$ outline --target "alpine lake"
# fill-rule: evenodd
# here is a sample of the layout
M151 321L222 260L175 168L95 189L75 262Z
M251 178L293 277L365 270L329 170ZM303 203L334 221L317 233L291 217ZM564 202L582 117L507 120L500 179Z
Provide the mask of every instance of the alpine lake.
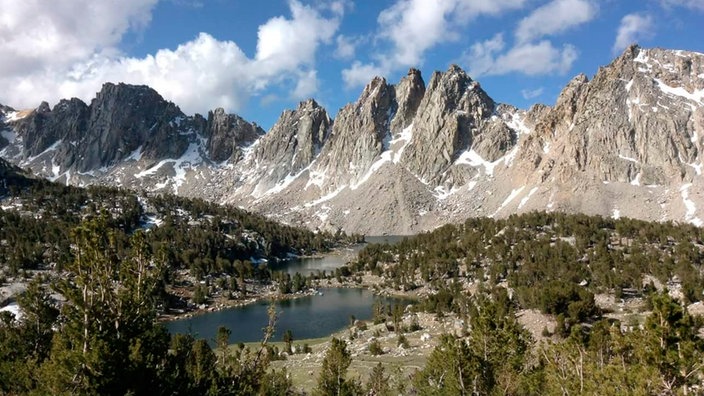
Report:
M399 303L406 304L410 301L398 298L377 296L370 290L359 288L320 288L317 294L277 301L276 306L277 317L273 341L279 341L288 329L297 340L326 337L349 326L351 317L362 320L371 319L373 306L377 301L384 305ZM218 327L225 326L231 330L230 342L236 343L261 341L263 334L263 330L268 324L268 301L260 301L252 304L205 313L164 323L168 330L172 333L192 334L195 338L204 339L213 345ZM333 252L326 256L292 259L271 269L278 271L286 271L292 274L299 272L305 276L320 271L331 272L351 260L365 244L361 244L345 250ZM367 243L395 243L402 240L404 236L382 236L378 237L366 237Z

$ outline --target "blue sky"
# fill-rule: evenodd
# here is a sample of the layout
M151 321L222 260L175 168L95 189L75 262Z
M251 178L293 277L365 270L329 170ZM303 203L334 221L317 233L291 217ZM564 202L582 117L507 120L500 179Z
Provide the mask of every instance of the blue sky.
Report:
M468 72L495 100L526 108L535 103L553 104L562 87L578 72L591 76L633 41L644 47L662 47L704 52L704 0L319 0L71 0L48 2L41 0L3 0L0 32L0 103L19 108L36 107L42 99L54 104L61 98L75 96L89 101L106 81L150 85L189 114L223 107L269 129L285 108L294 108L299 101L313 96L334 116L339 108L357 98L364 85L376 74L395 84L411 67L420 68L427 83L434 70L444 70L455 62Z

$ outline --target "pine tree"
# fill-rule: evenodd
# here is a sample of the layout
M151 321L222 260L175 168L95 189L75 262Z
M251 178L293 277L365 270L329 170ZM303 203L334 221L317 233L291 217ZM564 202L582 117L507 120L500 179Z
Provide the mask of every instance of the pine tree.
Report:
M313 394L320 396L347 396L356 395L361 393L360 386L355 381L346 379L346 374L351 362L351 358L345 341L337 338L332 338L329 349L327 351L323 360L321 372L318 378L318 383Z
M389 384L389 376L386 375L383 365L380 362L373 368L366 386L366 395L371 396L387 396L391 395L391 390Z

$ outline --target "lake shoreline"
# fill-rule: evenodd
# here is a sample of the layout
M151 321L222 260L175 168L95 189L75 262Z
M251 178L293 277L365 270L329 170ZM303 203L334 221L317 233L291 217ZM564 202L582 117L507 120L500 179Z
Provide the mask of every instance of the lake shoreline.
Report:
M385 307L399 303L404 306L414 303L410 300L379 295L369 288L333 287L322 287L316 295L300 296L302 298L286 298L277 300L275 307L277 314L275 327L277 335L270 341L278 341L284 331L291 330L297 339L307 339L325 337L348 327L352 320L371 320L374 315L373 306L378 303ZM202 339L213 340L219 327L224 326L232 331L231 343L260 341L263 327L268 324L268 303L261 300L257 303L249 304L226 311L215 311L167 322L163 324L170 333L193 334Z
M211 299L209 304L202 304L198 306L191 306L181 309L180 312L173 310L168 313L160 313L157 318L157 322L165 323L228 309L247 306L265 301L274 301L291 300L315 295L320 288L351 288L370 289L376 296L416 300L420 297L412 293L400 291L381 285L382 278L377 279L365 273L360 284L348 279L341 283L334 278L319 278L312 287L305 291L294 293L280 293L275 282L268 285L260 285L253 283L248 284L252 289L247 291L252 296L241 299L229 299L222 295L218 295ZM408 236L371 236L369 241L360 244L341 246L323 254L319 253L310 255L297 256L280 261L286 263L295 260L323 260L333 257L339 266L356 259L358 252L365 246L371 243L394 243ZM334 268L329 273L327 268L317 271L321 274L334 275ZM286 272L286 268L272 268L273 271L282 271ZM178 296L190 302L189 298L182 294Z

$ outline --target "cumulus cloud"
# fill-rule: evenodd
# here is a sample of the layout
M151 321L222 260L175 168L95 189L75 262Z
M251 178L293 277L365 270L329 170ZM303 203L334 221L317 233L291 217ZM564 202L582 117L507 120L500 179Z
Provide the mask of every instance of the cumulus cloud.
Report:
M342 71L342 78L348 88L366 85L374 76L383 76L389 71L382 66L380 66L370 63L363 63L356 60L350 67Z
M475 77L513 73L532 75L563 74L569 71L579 54L573 45L565 44L560 49L545 37L559 34L590 21L597 15L598 7L593 0L553 0L533 10L519 22L514 33L515 39L513 46L508 49L502 33L497 34L490 39L473 44L463 56L464 63L467 64L471 75ZM542 94L542 90L522 91L525 100Z
M457 5L457 16L462 20L470 19L483 14L488 15L498 15L504 12L511 10L519 9L523 7L527 1L525 0L460 0L455 2Z
M550 41L545 40L535 43L527 43L516 45L503 54L498 54L505 49L505 43L502 35L498 34L491 39L481 42L475 43L465 57L471 75L475 77L493 75L501 75L516 72L528 75L542 75L554 73L563 74L568 72L578 55L576 48L571 45L564 45L561 49L554 47Z
M336 48L333 55L337 58L345 60L354 58L356 51L358 40L344 35L338 35L336 38Z
M459 37L457 29L464 26L479 15L497 15L506 11L521 8L527 0L437 0L433 1L421 0L397 0L394 4L380 13L377 20L379 28L376 40L388 46L373 55L375 61L367 63L356 62L341 73L348 88L366 84L375 73L385 75L394 70L412 66L419 66L428 50L441 43L457 40Z
M406 0L397 2L391 7L382 11L379 15L378 20L379 25L384 27L380 37L386 39L393 43L393 51L390 55L393 59L393 64L406 65L413 65L419 62L424 51L442 41L454 39L454 33L449 29L450 25L448 17L455 9L457 4L453 1Z
M149 85L190 113L204 112L218 105L232 111L240 110L252 94L257 94L274 84L292 84L292 98L301 99L314 94L318 85L315 63L316 51L321 44L331 43L338 28L344 7L335 7L327 11L332 16L324 17L319 9L304 5L295 0L289 2L291 18L274 17L259 27L256 54L250 58L232 41L221 41L204 32L174 49L163 49L141 58L125 56L115 49L125 31L145 26L149 21L151 8L156 0L133 0L56 2L58 4L84 2L84 9L98 8L103 16L87 18L83 13L63 7L40 7L41 1L21 0L18 12L8 7L9 18L0 18L0 57L10 60L23 44L42 44L46 30L59 35L55 39L59 44L47 43L48 50L38 50L35 57L30 59L33 69L8 70L14 62L0 62L5 71L0 78L0 101L15 106L33 107L45 98L54 101L64 97L91 98L105 81L124 82ZM26 12L47 23L43 25L30 24L19 30L19 35L7 33L21 24L5 22L25 19ZM76 44L67 48L68 54L63 58L63 42ZM87 32L98 32L94 37L86 38Z
M112 48L120 41L124 33L131 29L141 29L151 21L151 10L158 0L108 0L104 1L82 0L52 2L51 7L43 0L4 0L2 6L3 10L0 19L0 66L0 75L6 76L33 72L45 69L49 65L60 68L89 57L96 52L113 52Z
M648 15L628 14L622 18L612 50L614 53L618 53L636 41L649 38L653 36L654 23L652 17Z
M515 33L518 43L524 43L550 35L560 33L587 22L594 18L598 10L597 5L591 1L585 0L554 0L534 10L530 15L520 21Z

